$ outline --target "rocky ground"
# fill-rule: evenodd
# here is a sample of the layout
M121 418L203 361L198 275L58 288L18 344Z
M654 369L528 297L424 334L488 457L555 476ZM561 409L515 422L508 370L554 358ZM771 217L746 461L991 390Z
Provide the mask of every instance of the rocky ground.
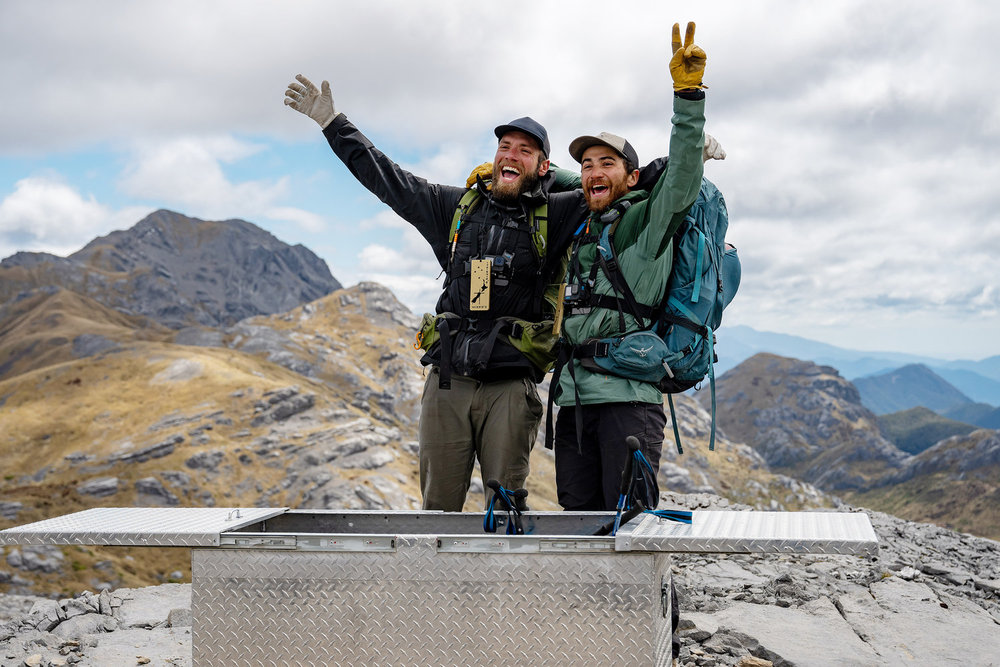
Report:
M1000 543L870 511L881 544L878 557L799 555L684 555L673 559L681 613L681 665L763 667L854 665L1000 665ZM191 665L190 584L166 584L147 588L83 593L72 599L52 600L27 596L0 595L0 666L9 667L28 665ZM663 506L745 509L711 494L665 495Z
M164 584L159 586L139 589L121 589L99 593L85 592L72 599L53 600L23 596L0 596L0 663L3 667L76 665L100 667L133 665L178 666L191 664L191 584Z
M850 665L1000 665L1000 543L875 512L868 512L881 544L877 558L819 555L686 555L673 558L681 614L681 664L708 667L738 665L815 666ZM695 508L725 507L728 502L713 495L667 497L663 503Z

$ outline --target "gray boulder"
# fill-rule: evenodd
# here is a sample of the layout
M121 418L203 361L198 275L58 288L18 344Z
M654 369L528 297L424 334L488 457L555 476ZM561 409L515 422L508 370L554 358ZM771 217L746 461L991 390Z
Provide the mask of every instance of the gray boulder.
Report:
M148 477L136 481L135 486L138 496L138 504L144 506L171 506L180 504L177 496L167 490L162 483L162 482L154 477Z
M82 495L88 495L100 498L115 495L119 489L119 479L116 477L104 477L89 480L80 484L76 488L77 492Z
M7 564L14 568L31 572L58 572L62 567L65 558L61 548L45 544L36 544L13 549L7 556Z
M6 501L4 502L0 502L0 517L12 521L16 521L18 513L23 509L23 504L19 502Z
M211 450L200 452L194 455L185 461L185 465L189 468L196 470L203 470L214 471L225 458L225 452L221 450Z

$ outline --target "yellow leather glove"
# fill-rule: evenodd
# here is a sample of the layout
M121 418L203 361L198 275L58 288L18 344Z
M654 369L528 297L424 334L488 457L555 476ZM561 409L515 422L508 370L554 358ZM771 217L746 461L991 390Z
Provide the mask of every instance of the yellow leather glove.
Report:
M707 56L702 48L694 44L695 22L688 22L683 47L681 43L679 24L674 23L672 34L672 47L673 55L670 61L669 67L675 91L708 88L702 82Z
M477 180L477 176L482 178L485 182L491 180L493 164L490 162L486 162L473 169L466 181L466 187L470 188L474 186Z

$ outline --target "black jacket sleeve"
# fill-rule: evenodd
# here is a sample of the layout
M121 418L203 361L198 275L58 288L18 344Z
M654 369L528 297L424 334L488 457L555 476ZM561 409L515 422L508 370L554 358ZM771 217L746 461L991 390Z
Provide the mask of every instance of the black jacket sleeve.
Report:
M322 131L333 150L359 182L401 217L415 227L429 243L443 268L447 262L448 232L456 208L465 190L459 187L433 184L401 168L373 145L344 115L340 114Z

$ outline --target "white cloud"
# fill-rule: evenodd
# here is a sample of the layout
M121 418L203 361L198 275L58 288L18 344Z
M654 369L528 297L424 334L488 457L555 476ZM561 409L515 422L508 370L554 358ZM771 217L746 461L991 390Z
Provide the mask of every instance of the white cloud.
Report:
M463 187L470 171L484 162L492 162L496 149L496 141L489 141L485 144L472 142L464 144L449 141L417 164L403 164L404 168L420 176L433 183L441 183Z
M366 230L385 230L389 233L378 233L379 242L367 245L358 252L358 266L352 276L359 280L378 282L390 288L404 304L417 313L432 311L442 289L443 283L440 267L429 245L414 228L391 211L386 210L358 224L358 228Z
M125 193L140 199L176 202L188 215L211 219L224 219L241 216L258 217L287 192L287 179L231 182L225 174L221 164L237 161L257 152L260 148L224 135L204 138L184 137L162 142L143 142L135 148L130 159L119 180L119 186Z
M385 208L372 217L361 221L357 223L357 227L362 230L376 230L380 229L397 230L407 230L412 229L412 226L389 209Z
M301 209L291 207L277 206L265 209L264 217L273 220L285 220L290 221L303 232L310 234L315 234L326 232L328 228L328 223L326 217Z
M64 256L77 250L97 235L111 230L116 223L132 218L129 226L150 210L136 207L114 212L90 195L85 196L62 180L58 175L50 174L22 179L15 184L15 190L0 201L0 257L5 257L19 250L43 252Z
M385 211L358 224L359 228L372 230L383 229L390 233L377 234L381 242L368 245L359 254L361 270L383 272L393 270L400 273L437 273L440 268L428 243L413 226L390 211ZM389 242L395 247L388 247Z

